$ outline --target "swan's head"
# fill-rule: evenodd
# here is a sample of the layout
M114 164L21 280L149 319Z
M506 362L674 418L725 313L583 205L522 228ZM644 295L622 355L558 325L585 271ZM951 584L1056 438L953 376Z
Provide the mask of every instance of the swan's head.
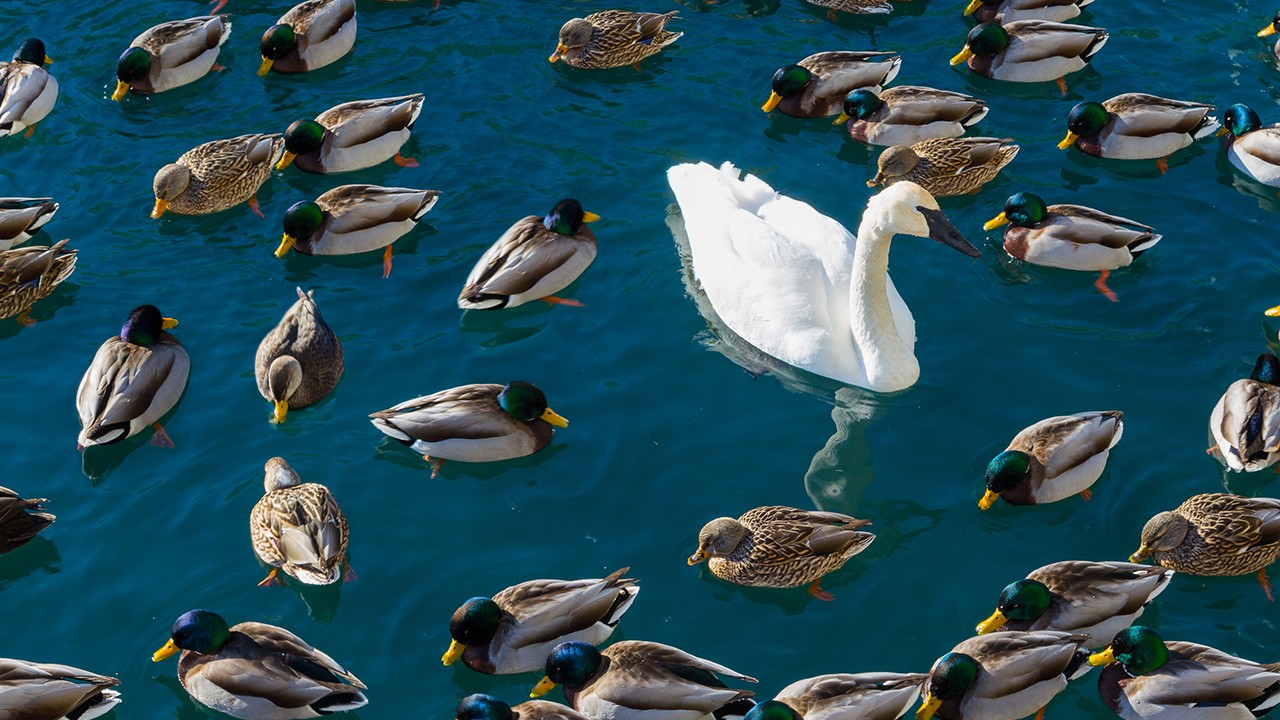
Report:
M877 225L894 234L904 234L930 238L972 257L980 257L980 251L967 241L941 211L935 198L921 186L908 181L895 183L871 198L865 214L875 220Z

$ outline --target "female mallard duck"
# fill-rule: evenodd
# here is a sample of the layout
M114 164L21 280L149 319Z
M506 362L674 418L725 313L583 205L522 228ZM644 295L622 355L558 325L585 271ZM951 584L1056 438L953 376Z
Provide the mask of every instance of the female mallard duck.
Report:
M1228 158L1233 165L1247 176L1261 183L1272 186L1280 186L1280 124L1262 125L1255 111L1245 104L1234 104L1224 113L1224 125L1217 134L1227 136L1224 146Z
M1277 33L1280 28L1280 13L1276 13L1271 22L1256 34L1257 37L1266 37ZM1278 41L1272 51L1280 60L1280 41Z
M895 720L905 714L915 702L926 675L885 672L868 672L853 674L830 674L799 680L783 688L773 700L761 702L747 713L743 720Z
M986 183L994 179L1002 168L1017 155L1019 148L1012 140L986 137L960 137L956 138L932 138L907 146L888 147L878 158L878 171L872 179L867 181L868 186L882 185L886 187L905 181L916 183L935 197L976 193Z
M419 92L411 95L343 103L323 112L313 120L299 120L290 125L284 134L285 152L275 169L283 169L296 160L297 167L308 172L319 173L347 172L372 167L388 159L403 167L418 167L415 159L401 156L400 149L409 138L411 130L421 111L425 96Z
M809 4L819 7L828 8L827 17L834 22L838 19L838 12L844 12L852 14L886 14L892 12L894 6L887 0L806 0Z
M756 679L665 644L643 641L621 641L601 651L589 643L574 641L557 645L545 662L546 675L529 694L536 698L561 684L569 704L591 720L644 720L649 717L670 720L699 720L728 706L741 715L754 692L726 687L716 674L754 683Z
M1041 198L1031 193L1019 192L1007 198L1002 212L983 226L984 231L1011 224L1004 232L1003 245L1009 256L1032 264L1074 270L1101 271L1094 285L1111 301L1119 300L1106 284L1111 270L1127 266L1136 258L1163 239L1153 228L1122 217L1110 215L1088 207L1068 204L1045 205Z
M568 20L560 29L557 49L548 59L552 64L562 59L568 66L584 69L606 69L630 65L639 71L639 62L678 40L684 33L667 31L665 26L679 15L677 10L664 13L641 13L618 10L607 10Z
M280 17L277 23L265 31L260 40L262 62L257 72L258 76L264 76L273 69L282 73L299 73L317 69L331 64L350 52L354 46L357 28L355 0L304 0Z
M530 580L505 589L491 598L473 597L455 611L449 623L451 642L441 661L446 667L461 658L470 669L487 674L515 674L542 669L555 646L566 641L580 641L597 645L607 640L640 591L635 580L623 576L630 568L625 567L601 579L565 580Z
M966 63L973 72L984 77L1014 82L1039 82L1056 81L1064 97L1067 91L1064 76L1084 68L1110 37L1105 29L1037 20L1021 20L1004 24L984 23L975 26L968 34L964 48L950 60L951 66Z
M786 115L808 118L832 116L840 113L843 102L850 92L859 88L867 88L878 92L899 73L902 57L895 52L869 51L830 51L812 54L795 64L779 68L773 76L771 83L771 95L761 108L766 113L776 108Z
M313 297L314 290L306 293L297 287L298 299L260 343L255 358L255 376L260 394L274 405L273 421L283 423L290 408L299 409L317 403L333 390L343 375L344 365L342 344L324 319Z
M45 498L24 499L11 489L0 486L0 554L6 553L26 544L55 520L55 516L42 510L40 503L45 502Z
M283 151L283 138L279 133L269 134L249 134L204 143L182 154L177 161L161 168L152 180L156 202L150 217L159 219L167 210L186 215L207 214L227 209L247 200L252 210L261 217L256 196L257 191L269 177L273 166Z
M1209 576L1237 576L1257 572L1259 582L1268 598L1274 602L1265 568L1280 557L1280 500L1261 497L1252 498L1222 493L1206 493L1192 496L1172 511L1161 512L1146 522L1141 533L1141 547L1128 558L1137 563L1149 556L1159 565L1192 575Z
M82 427L78 441L80 447L109 444L121 441L140 432L150 424L156 430L152 443L173 448L173 442L157 421L177 404L186 386L190 364L188 354L176 338L163 330L177 326L177 320L162 317L156 306L143 305L132 310L119 335L108 339L100 346L80 383L77 395L77 405Z
M1005 451L998 454L987 466L985 477L987 490L979 502L979 509L987 510L1001 497L1011 504L1020 505L1051 503L1079 493L1086 500L1090 497L1089 489L1104 470L1111 449L1121 438L1123 431L1123 413L1119 411L1096 411L1046 418L1024 429L1015 436Z
M971 0L963 13L967 16L971 15L980 23L996 23L1005 24L1021 20L1037 20L1057 22L1065 22L1079 16L1083 7L1091 4L1094 0Z
M1208 429L1215 444L1207 452L1231 470L1238 472L1255 472L1271 466L1280 460L1280 359L1268 352L1258 357L1250 377L1235 381L1228 388L1212 410Z
M222 69L217 63L221 47L226 41L231 31L231 25L226 16L210 15L165 23L152 27L135 38L118 60L116 69L118 82L111 99L118 102L131 90L135 93L157 93L194 82L212 70Z
M34 198L0 197L0 250L6 250L26 242L51 220L60 206L50 198Z
M324 193L314 200L295 203L286 212L283 219L284 236L274 255L282 259L291 247L305 255L344 255L365 252L385 247L383 258L383 278L389 277L392 265L392 242L411 230L437 202L440 191L355 184L340 186Z
M153 662L159 662L183 650L178 662L178 678L190 696L205 706L242 720L288 720L318 717L361 707L368 703L364 684L330 657L286 629L263 623L245 622L229 627L221 616L208 610L191 610L175 620L170 640L152 655Z
M557 703L541 700L529 700L513 707L498 699L488 695L477 693L465 697L460 700L455 715L455 720L588 720L585 716L570 707Z
M470 384L415 398L369 416L373 425L382 432L419 452L431 466L434 479L445 459L467 462L488 462L522 457L538 452L550 441L555 427L566 428L569 422L550 408L542 391L531 383L513 380L506 385L490 384Z
M576 301L559 298L554 295L575 281L595 259L597 252L596 237L586 224L600 219L598 215L585 211L576 199L561 200L545 217L528 216L516 222L484 253L472 270L458 298L458 306L463 309L497 309L517 306L533 300L579 305Z
M988 109L984 101L965 94L918 86L897 86L878 93L866 88L855 89L847 95L843 103L843 111L833 124L845 124L850 137L867 144L883 146L908 145L932 138L957 137L986 116Z
M1002 591L995 612L975 628L980 635L999 630L1021 631L1052 630L1089 636L1083 645L1088 648L1102 647L1118 632L1128 627L1140 616L1147 605L1167 587L1174 574L1172 570L1122 562L1063 561L1040 567L1023 579L1010 584Z
M808 511L786 506L763 506L748 511L737 519L722 517L709 522L700 530L697 550L687 560L690 566L709 558L708 566L715 576L736 584L760 587L789 588L807 584L809 593L820 600L831 601L834 597L819 587L821 577L843 566L850 558L864 550L875 538L875 534L858 530L872 522L835 512Z
M23 325L30 325L36 322L26 315L34 303L48 296L74 271L77 257L76 250L64 248L69 240L63 239L51 247L33 246L0 251L0 319L18 315L18 322Z
M56 103L59 87L56 80L42 65L54 62L47 56L43 42L35 38L26 39L15 53L12 62L0 63L0 137L11 135L25 130L24 138L30 138L34 131L34 125L48 115Z
M120 682L117 678L100 675L66 665L37 663L9 658L0 658L0 678L4 679L4 691L0 693L0 717L28 720L64 720L69 717L78 720L92 720L106 713L120 702L120 693L113 689Z
M1099 677L1098 690L1103 701L1124 720L1152 720L1175 717L1191 720L1249 720L1266 715L1280 703L1280 663L1264 665L1233 656L1205 645L1179 641L1166 642L1154 631L1144 626L1134 626L1118 633L1105 650L1089 657L1090 665L1106 665Z
M350 570L346 557L349 535L347 520L332 493L322 484L302 483L296 472L282 457L272 457L264 466L264 495L252 509L249 522L253 549L260 561L273 568L259 586L271 585L280 570L306 585L328 585L339 581Z
M962 642L935 662L921 691L924 701L916 716L916 720L930 720L935 716L944 720L1015 720L1029 716L1044 708L1070 681L1088 672L1087 651L1083 646L1087 636L1054 631L1017 632L1009 631L976 636Z
M1098 157L1121 159L1158 159L1158 167L1162 173L1167 171L1167 156L1199 139L1213 134L1220 126L1218 119L1210 114L1213 105L1164 98L1142 93L1124 93L1101 103L1089 102L1077 104L1068 115L1068 132L1058 147L1065 150L1074 144L1081 152Z

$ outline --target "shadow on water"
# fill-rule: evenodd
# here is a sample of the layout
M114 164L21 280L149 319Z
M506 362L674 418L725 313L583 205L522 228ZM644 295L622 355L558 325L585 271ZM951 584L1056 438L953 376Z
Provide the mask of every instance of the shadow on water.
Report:
M511 469L540 466L568 448L568 443L560 442L554 436L552 441L540 451L528 456L507 460L488 462L468 462L445 460L435 481L468 479L483 480L491 479ZM425 473L424 480L430 479L431 466L417 453L408 446L397 440L385 436L375 449L375 459L387 461L399 466L418 470Z
M40 570L51 575L61 571L61 558L56 545L43 537L36 537L22 547L9 552L0 558L0 592L11 584Z
M471 336L480 347L491 349L518 342L533 336L540 332L548 325L549 313L556 310L554 306L541 302L532 302L513 308L493 311L481 310L470 310L462 311L459 326L464 336Z
M82 472L96 487L111 473L121 466L129 455L143 445L151 445L156 431L149 426L137 434L116 443L87 447L82 450ZM178 412L186 395L185 387L183 397L158 421L162 427ZM152 449L158 452L168 452L168 448L154 446ZM173 438L175 445L184 442L183 438Z
M309 585L301 582L281 571L275 575L276 582L267 590L282 591L280 584L298 594L305 605L311 618L320 624L329 624L336 619L343 581L336 582L328 585ZM271 567L259 561L264 576L271 571Z

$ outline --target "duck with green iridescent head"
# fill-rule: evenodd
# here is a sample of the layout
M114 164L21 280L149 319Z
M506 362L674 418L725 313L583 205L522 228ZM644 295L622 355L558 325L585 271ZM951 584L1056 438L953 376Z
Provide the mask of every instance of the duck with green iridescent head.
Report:
M57 100L59 89L58 82L43 66L54 62L47 56L44 43L36 38L28 38L20 45L11 62L0 62L0 138L24 131L24 138L31 138L35 125L50 113Z
M0 678L4 679L0 691L0 717L9 720L92 720L107 713L120 702L120 693L113 688L119 685L119 678L101 675L64 664L40 663L10 658L0 658Z
M163 23L150 28L135 38L119 58L116 67L117 85L111 97L115 101L121 101L129 91L139 94L157 93L194 82L213 70L223 69L217 62L221 47L231 34L231 24L225 15L210 15Z
M950 60L951 65L966 64L974 73L992 79L1023 83L1056 81L1062 93L1066 95L1065 75L1084 69L1110 37L1105 29L1038 20L1021 20L1004 24L984 23L977 25L969 32L963 49Z
M1065 22L1079 16L1083 7L1092 3L1094 0L971 0L962 14L973 17L978 23L994 23L1005 24L1021 20L1037 20L1057 22Z
M355 0L304 0L280 17L277 23L265 31L260 40L262 62L257 72L260 77L273 70L280 73L302 73L329 65L349 53L354 48L357 26Z
M191 610L175 620L169 641L151 656L156 663L182 651L178 663L178 677L183 687L194 700L210 708L242 720L290 720L319 717L362 707L368 703L364 684L330 657L286 629L264 623L244 622L228 627L222 616L207 610Z
M1280 187L1280 124L1262 125L1256 112L1245 104L1235 104L1228 108L1224 115L1223 127L1218 130L1218 135L1225 135L1224 150L1232 165L1255 181L1274 187Z
M772 77L770 97L761 108L765 113L777 109L786 115L805 118L827 117L840 114L843 101L852 90L866 88L878 92L897 75L901 65L901 56L892 51L828 51L811 55L794 64L779 68Z
M1249 720L1266 715L1280 704L1280 663L1262 664L1234 656L1202 644L1180 641L1164 641L1158 633L1146 626L1134 626L1118 633L1106 649L1089 657L1089 664L1105 666L1099 675L1098 687L1100 698L1118 715L1126 720Z
M1090 102L1079 103L1070 110L1067 121L1068 132L1057 147L1064 150L1074 145L1080 151L1096 157L1120 159L1158 159L1157 165L1162 173L1167 171L1166 158L1174 152L1214 133L1220 126L1218 119L1210 114L1213 105L1172 99L1141 93L1126 93L1110 98L1102 103Z
M960 93L919 86L897 86L878 93L868 88L855 89L846 96L842 106L843 111L833 124L844 124L851 138L867 144L883 146L909 145L931 138L957 137L986 116L988 111L986 103L980 99Z
M1250 377L1237 380L1228 387L1213 409L1209 421L1209 429L1213 444L1207 452L1233 472L1256 472L1276 464L1280 459L1280 359L1270 353L1263 353L1257 359Z
M914 705L926 675L885 672L827 674L799 680L785 687L771 700L760 702L746 714L744 720L895 720L903 715Z
M375 166L389 159L401 167L418 167L415 158L401 156L400 150L410 137L411 131L421 111L425 98L420 92L410 95L348 102L332 107L311 120L297 120L284 133L285 152L275 169L283 169L292 163L304 171L316 173L333 173L353 171Z
M455 720L588 720L585 716L568 706L548 701L534 699L512 706L490 695L478 693L460 699L455 715Z
M999 497L1014 505L1046 504L1078 494L1088 500L1090 488L1097 480L1105 468L1110 449L1120 440L1123 432L1123 413L1119 411L1094 411L1064 416L1050 417L1024 429L1015 436L1007 448L990 461L986 469L985 480L987 490L979 502L979 509L988 510Z

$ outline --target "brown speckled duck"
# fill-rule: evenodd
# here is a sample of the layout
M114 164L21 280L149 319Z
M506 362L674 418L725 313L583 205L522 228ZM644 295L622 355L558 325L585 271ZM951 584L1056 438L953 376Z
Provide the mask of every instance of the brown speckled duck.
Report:
M684 33L667 31L665 26L678 15L678 11L663 13L639 13L620 10L606 10L570 20L561 27L556 51L547 59L552 63L562 60L569 66L584 69L605 69L630 65L639 70L638 63L680 38Z
M960 137L956 138L933 138L907 146L896 146L888 148L878 157L878 173L866 184L888 186L905 180L918 184L935 197L976 193L986 183L994 179L1002 168L1017 155L1019 148L1012 140L986 137Z
M827 15L830 20L834 21L838 19L838 11L852 14L886 14L892 12L894 6L887 0L805 0L812 5L829 9Z
M76 266L77 250L64 248L69 240L63 239L51 247L32 246L0 251L0 319L17 315L19 324L30 325L36 322L26 315L34 303L51 294L57 286L71 275Z
M272 457L264 466L264 495L252 509L249 523L253 549L260 561L273 568L259 586L271 585L280 570L301 582L310 585L328 585L339 581L347 570L347 580L353 577L346 559L349 533L347 520L332 493L323 485L315 483L302 483L296 472L282 457Z
M204 143L182 154L177 161L161 168L154 177L153 188L156 200L151 216L158 219L167 211L188 215L208 214L229 208L247 200L255 213L262 216L255 196L259 188L270 176L273 167L283 152L283 138L280 133L268 134L250 134Z
M298 299L260 343L255 358L255 376L260 394L274 405L273 419L277 423L284 423L289 409L304 408L320 401L336 387L344 372L343 345L325 321L313 297L314 291L304 292L297 287Z
M11 489L0 486L0 554L8 552L26 544L55 520L55 516L42 510L40 503L45 502L45 498L24 499ZM0 677L5 677L2 671Z

